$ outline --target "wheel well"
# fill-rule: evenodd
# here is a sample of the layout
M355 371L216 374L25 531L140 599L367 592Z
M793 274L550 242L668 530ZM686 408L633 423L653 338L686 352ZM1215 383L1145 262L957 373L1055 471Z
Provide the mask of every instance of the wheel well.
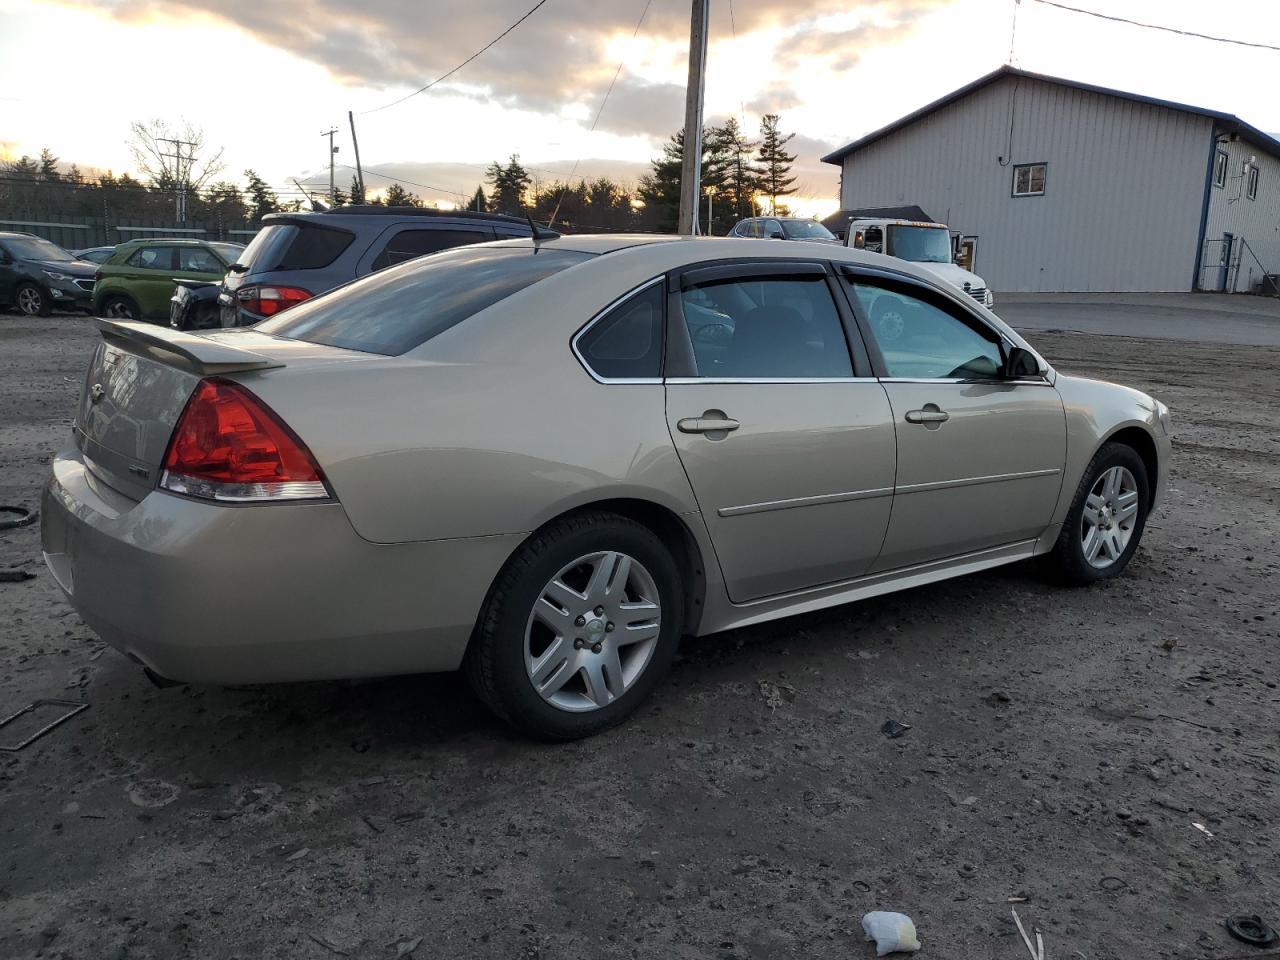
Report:
M1134 449L1142 460L1147 473L1149 489L1148 494L1150 500L1154 501L1156 493L1155 486L1158 482L1159 474L1159 464L1158 455L1154 441L1146 431L1139 427L1126 427L1108 437L1106 442L1126 445Z
M632 498L616 498L583 505L553 518L548 523L583 512L603 510L621 515L646 527L661 539L678 565L686 591L685 606L685 633L695 632L703 611L706 579L704 562L697 542L685 522L673 511L650 501Z

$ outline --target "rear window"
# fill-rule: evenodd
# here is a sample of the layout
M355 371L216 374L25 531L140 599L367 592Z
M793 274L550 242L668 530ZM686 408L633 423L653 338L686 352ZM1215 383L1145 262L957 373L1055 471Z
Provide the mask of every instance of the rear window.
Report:
M562 270L592 258L593 254L544 248L535 251L527 247L461 247L371 274L257 325L256 329L271 335L388 356L401 355L482 310Z
M321 269L330 265L353 243L354 235L346 231L310 224L277 223L262 227L236 261L255 273L289 270Z

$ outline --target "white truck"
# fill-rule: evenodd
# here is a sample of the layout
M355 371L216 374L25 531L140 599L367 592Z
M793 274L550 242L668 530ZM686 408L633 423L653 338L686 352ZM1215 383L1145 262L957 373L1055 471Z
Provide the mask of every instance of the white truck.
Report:
M944 224L930 222L888 219L855 219L849 223L846 238L846 246L882 253L915 263L961 291L989 309L994 306L994 297L983 278L955 264L949 228Z

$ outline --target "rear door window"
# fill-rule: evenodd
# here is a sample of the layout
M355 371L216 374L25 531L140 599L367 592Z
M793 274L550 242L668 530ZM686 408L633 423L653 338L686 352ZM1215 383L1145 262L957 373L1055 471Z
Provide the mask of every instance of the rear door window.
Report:
M697 376L706 378L754 379L758 378L803 379L852 378L852 362L840 317L823 275L810 276L780 277L746 277L703 284L681 291L681 304L695 357Z
M174 262L175 247L144 246L137 250L129 257L127 264L132 267L144 269L169 270L176 269Z
M495 238L488 230L440 229L405 229L397 231L387 242L372 263L372 269L377 270L449 248L488 241Z
M575 251L518 247L463 247L439 253L427 260L410 262L369 275L257 325L256 329L266 334L388 356L401 355L482 310L554 274L592 258L592 254Z

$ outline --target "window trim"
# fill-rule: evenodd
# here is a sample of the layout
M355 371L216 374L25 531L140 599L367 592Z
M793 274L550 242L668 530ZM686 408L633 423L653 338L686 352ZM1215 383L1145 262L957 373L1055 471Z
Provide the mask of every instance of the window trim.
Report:
M1225 189L1228 177L1229 165L1229 157L1227 152L1220 148L1216 148L1215 155L1213 173L1213 187L1219 189Z
M1019 198L1039 197L1046 195L1048 161L1037 161L1013 165L1011 186L1011 198ZM1017 186L1018 172L1023 169L1031 169L1036 167L1043 167L1044 171L1041 190L1037 192L1031 191L1018 193ZM1031 175L1029 174L1029 187L1030 185Z
M652 385L665 383L661 373L658 377L618 378L603 377L594 370L583 354L579 346L579 340L616 308L655 285L666 282L666 274L661 274L629 290L599 311L572 336L570 343L571 351L582 367L592 379L601 384L631 384ZM664 303L664 317L660 327L660 336L663 341L660 348L660 363L665 367L666 354L667 318L668 304Z
M1256 201L1260 176L1260 166L1255 163L1250 163L1246 161L1243 168L1244 180L1244 193L1246 197L1252 201Z

